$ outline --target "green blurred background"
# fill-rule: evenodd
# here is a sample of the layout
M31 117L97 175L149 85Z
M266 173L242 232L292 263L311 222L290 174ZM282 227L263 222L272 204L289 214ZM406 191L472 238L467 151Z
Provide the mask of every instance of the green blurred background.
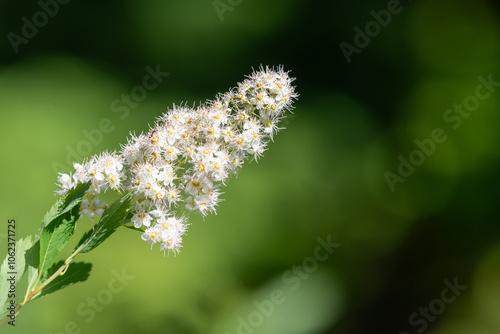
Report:
M97 152L119 148L130 131L142 132L172 103L199 103L229 89L260 65L284 65L294 78L300 96L293 114L259 163L247 164L227 186L217 213L204 219L194 215L181 254L164 258L157 246L152 252L135 231L121 230L92 253L78 257L95 265L89 280L28 304L17 317L16 327L2 326L1 333L286 333L434 333L439 334L500 333L500 228L497 217L500 120L498 87L457 124L445 121L446 110L470 100L480 83L478 77L500 81L500 8L494 1L402 1L385 25L369 24L380 11L392 8L393 1L219 0L219 13L212 0L158 1L73 1L59 5L58 11L43 24L42 4L31 1L0 1L0 121L1 130L0 199L1 206L0 256L6 253L7 219L17 219L17 238L35 233L44 214L55 201L56 169L68 166L69 150ZM391 191L385 172L398 173L399 157L406 159L418 148L414 140L427 141L435 129L443 129L445 137L415 170ZM112 102L141 85L148 65L170 74L126 113L112 108ZM9 32L22 36L23 16L32 23L34 14L40 25L37 33L13 49ZM310 267L319 238L341 244L326 260ZM364 32L367 22L372 38L346 59L339 45L343 42L355 46L357 27ZM85 133L98 128L102 119L110 119L112 130L90 147L84 147ZM450 304L439 302L446 280L468 287ZM115 270L132 277L120 293L109 293ZM282 303L269 305L273 290L283 291ZM425 318L420 309L431 306L439 314ZM79 222L79 234L91 225L89 220ZM98 302L93 317L88 303L94 298ZM304 266L308 274L289 273Z

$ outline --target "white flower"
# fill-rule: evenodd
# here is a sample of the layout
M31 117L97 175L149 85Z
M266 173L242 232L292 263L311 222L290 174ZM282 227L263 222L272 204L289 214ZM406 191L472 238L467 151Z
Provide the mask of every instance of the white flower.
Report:
M108 186L114 189L116 189L120 187L121 183L121 175L118 173L114 172L114 173L107 174L107 176L106 181Z
M148 245L152 246L153 245L157 242L161 240L162 240L162 235L164 232L161 226L162 225L156 225L153 227L149 227L151 228L146 229L145 233L142 234L141 237L143 240L147 241Z
M86 163L87 172L92 182L98 185L102 185L104 183L105 177L104 173L103 172L102 167L95 159L91 159L91 160L87 165Z
M128 164L128 165L132 165L132 164L140 159L142 154L141 151L140 145L135 136L136 135L130 135L133 136L129 139L127 144L123 145L122 146L122 156L124 160L124 162Z
M112 174L116 174L120 172L123 168L122 157L117 155L116 153L112 153L104 152L98 159L98 163L103 171L105 173L108 175Z
M159 242L161 250L177 253L181 247L182 237L187 230L186 220L182 215L187 211L196 211L204 217L210 213L216 213L216 207L220 201L220 187L230 175L234 175L248 158L256 160L262 156L268 143L279 130L279 123L285 116L286 111L292 109L292 103L297 96L288 73L281 68L275 69L261 67L233 89L198 107L174 106L157 119L148 132L139 135L131 134L126 144L122 146L121 153L105 152L87 159L81 164L74 164L75 173L71 174L60 174L57 185L61 188L55 193L65 194L79 183L91 182L88 199L82 200L82 213L91 217L102 213L103 209L95 195L102 191L133 192L135 196L131 220L136 228L147 228L141 237L151 245Z
M156 220L158 221L166 219L168 213L168 209L165 208L160 205L156 209L151 211L150 214L158 219Z
M187 194L194 195L198 193L202 188L202 184L201 180L196 178L191 178L193 179L188 179L184 190Z
M215 206L217 202L218 193L212 191L210 194L203 194L199 195L191 196L186 199L186 209L193 211L197 211L205 216L210 212L215 212Z
M173 232L174 233L169 233L165 236L162 239L162 241L160 245L160 250L167 250L174 253L174 255L178 253L179 253L180 249L182 246L182 234Z
M166 161L173 161L177 159L177 155L179 154L179 150L177 147L173 146L167 146L164 151L164 153Z
M166 190L165 196L166 200L168 203L169 207L172 205L176 205L179 200L181 200L180 193L180 191L176 188L168 188L170 189Z
M75 172L73 176L74 181L77 183L85 183L89 181L89 178L87 169L83 165L76 163L74 163L73 167L74 165Z
M58 180L57 184L61 189L55 191L57 194L62 195L66 194L69 190L76 187L77 183L77 182L72 180L71 174L69 174L59 173Z
M266 144L260 141L255 141L253 142L252 142L248 151L249 153L254 155L254 159L257 160L261 157L266 149Z
M131 220L134 224L134 227L139 228L143 226L149 227L151 224L152 218L148 213L141 211L137 211L134 215Z

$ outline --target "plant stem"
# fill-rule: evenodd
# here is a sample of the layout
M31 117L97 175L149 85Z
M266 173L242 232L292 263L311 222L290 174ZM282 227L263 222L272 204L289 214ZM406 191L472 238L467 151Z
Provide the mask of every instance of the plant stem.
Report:
M71 262L72 262L75 256L85 247L86 243L84 243L78 248L65 260L63 265L51 276L46 280L38 287L32 289L30 294L25 297L24 301L17 306L15 310L14 316L17 316L21 308L28 302L45 287L51 282L59 276L64 275ZM0 327L10 318L8 314L0 323ZM38 277L37 284L42 274L41 272L39 278Z

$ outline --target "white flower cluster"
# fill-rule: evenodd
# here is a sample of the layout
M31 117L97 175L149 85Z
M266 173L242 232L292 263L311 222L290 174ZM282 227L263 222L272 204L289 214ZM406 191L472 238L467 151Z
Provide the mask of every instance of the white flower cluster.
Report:
M228 177L235 174L247 158L259 159L264 152L268 142L279 129L278 125L286 110L291 110L293 101L297 96L291 84L293 80L281 69L261 68L228 93L219 95L216 99L194 109L175 106L162 115L148 133L132 135L120 153L103 153L90 159L82 164L75 164L74 175L60 174L58 184L62 188L56 192L62 195L79 183L91 182L87 201L82 205L83 213L92 217L102 213L101 203L95 198L99 193L108 189L131 191L136 195L134 204L132 221L136 228L146 228L142 237L150 245L160 242L160 249L178 252L187 226L183 211L197 211L204 216L214 211L220 199L220 187Z

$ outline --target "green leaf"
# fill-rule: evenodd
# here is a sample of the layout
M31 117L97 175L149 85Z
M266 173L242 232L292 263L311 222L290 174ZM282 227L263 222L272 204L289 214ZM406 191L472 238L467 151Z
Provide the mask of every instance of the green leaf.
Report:
M46 214L42 222L40 230L34 238L30 236L19 240L16 244L16 269L15 267L16 285L26 271L28 276L28 293L34 286L40 273L50 266L59 252L60 252L74 231L75 223L79 216L80 201L90 186L90 182L83 184L79 184L58 200ZM10 282L6 280L12 275L7 273L14 271L9 267L8 260L8 253L0 269L0 311L0 316L2 319L5 312L3 306L7 300L10 287ZM16 301L19 302L23 297L16 291Z
M81 262L72 262L68 267L63 275L61 275L56 278L46 286L37 294L30 300L32 300L60 290L66 287L76 283L86 281L89 276L93 264ZM42 280L44 281L54 274L63 264L64 266L64 261L60 261L56 263L43 274Z
M16 244L16 257L20 257L16 260L16 266L18 278L19 281L23 276L26 270L27 266L27 257L29 249L33 246L33 243L34 239L32 236L28 236L24 238L19 240L18 243L19 245Z
M38 269L38 273L43 273L53 262L59 253L67 243L74 231L75 223L79 217L79 204L70 211L60 216L59 216L46 226L43 229L40 235L40 257Z
M28 291L35 287L33 285L35 284L38 277L38 271L40 255L40 247L39 236L35 237L33 245L28 251L27 249L26 260L27 269Z
M83 184L78 184L75 188L70 190L65 196L58 200L45 216L42 223L42 227L39 235L40 237L39 243L40 247L38 269L38 275L42 274L53 262L59 253L64 247L74 231L75 223L79 217L80 201L90 186L90 182Z
M78 243L77 248L83 245L82 253L88 252L94 249L110 236L122 223L127 216L130 205L130 201L132 197L132 193L128 193L115 202L104 211L99 222L94 229L87 232Z
M30 236L20 239L16 242L14 252L15 250L15 260L13 265L9 264L9 254L7 254L0 268L0 321L3 317L1 316L4 312L6 302L10 302L11 299L15 299L18 303L22 297L17 290L15 298L8 298L11 283L7 280L13 275L15 279L14 284L16 285L23 276L26 269L26 256L30 247L32 247L33 241L33 237Z
M90 186L90 182L83 184L78 184L75 188L70 190L67 194L59 199L46 214L41 225L42 229L55 219L73 209L76 205L80 203L81 199Z

